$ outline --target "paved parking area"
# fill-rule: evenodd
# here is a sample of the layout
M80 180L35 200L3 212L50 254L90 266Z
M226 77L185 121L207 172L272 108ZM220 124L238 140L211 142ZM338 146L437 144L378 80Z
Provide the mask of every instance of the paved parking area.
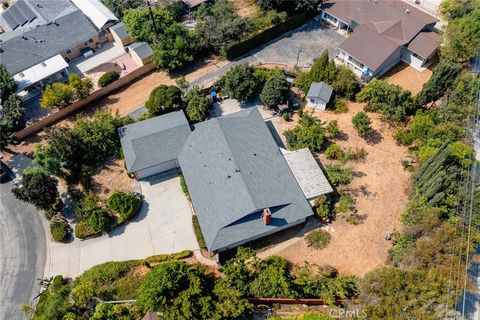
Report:
M288 33L280 39L265 46L254 54L256 62L265 63L272 63L285 64L293 66L297 63L297 54L299 58L298 65L301 67L310 67L314 59L320 56L323 51L327 49L331 57L335 57L338 47L346 38L338 32L327 28L315 21L310 21L300 28Z
M144 202L142 208L135 218L124 225L118 227L108 234L101 237L81 241L76 239L69 244L50 242L45 273L47 277L59 274L69 277L75 277L94 266L109 261L120 261L145 258L152 255L173 253L185 250L195 250L199 249L193 229L189 204L180 187L180 179L177 174L164 177L156 177L140 182L141 189L144 196Z

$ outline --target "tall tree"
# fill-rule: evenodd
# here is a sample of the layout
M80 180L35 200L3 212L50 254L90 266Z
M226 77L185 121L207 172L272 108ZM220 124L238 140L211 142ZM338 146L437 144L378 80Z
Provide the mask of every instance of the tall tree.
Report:
M12 189L13 194L20 200L26 202L33 204L37 209L48 210L52 208L59 198L59 194L57 189L58 181L52 177L48 176L47 174L37 170L32 172L27 172L23 175L22 182L22 186Z
M258 83L258 81L254 73L254 69L246 63L235 66L229 71L221 78L220 82L224 84L222 89L227 93L233 98L243 102L249 100L255 96Z
M460 64L452 62L443 58L435 68L431 77L428 82L423 85L422 91L418 94L417 101L420 106L422 106L431 102L439 99L445 92L455 81L462 68Z
M7 100L10 95L14 94L17 87L15 80L13 78L7 70L6 66L2 64L0 64L0 97L1 101L3 101Z
M12 144L16 142L16 138L14 133L21 128L22 124L22 118L24 114L24 108L21 104L20 100L12 93L6 100L2 100L2 108L0 111L0 150L4 149L8 144Z
M156 116L173 111L177 109L181 108L182 104L182 91L178 87L174 86L160 85L153 90L150 94L149 98L145 104L150 116Z
M284 74L282 73L280 74L275 74L269 78L267 80L260 95L262 101L267 107L272 107L281 103L285 100L289 90L289 85Z

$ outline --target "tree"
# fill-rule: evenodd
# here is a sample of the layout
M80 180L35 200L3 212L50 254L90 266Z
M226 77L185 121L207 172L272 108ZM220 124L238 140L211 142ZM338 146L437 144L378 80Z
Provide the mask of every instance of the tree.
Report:
M186 98L186 102L187 106L185 110L188 117L191 122L200 122L206 120L208 116L208 110L210 106L210 103L205 93L198 87L195 87L187 93Z
M249 100L255 96L258 83L257 79L254 73L254 69L246 63L235 66L229 71L224 75L220 81L224 84L222 90L227 93L233 98L238 100L242 102Z
M365 112L361 111L356 114L352 117L352 123L355 129L356 129L360 136L366 136L371 130L371 121L367 114Z
M443 17L448 20L452 20L463 16L470 13L472 10L480 8L480 1L476 0L443 0L440 4L440 12Z
M172 25L165 29L159 40L153 43L153 54L152 58L157 67L161 70L171 71L181 69L189 62L193 61L196 50L195 42L192 36L191 36L183 25L174 22Z
M55 179L40 171L36 170L37 171L27 172L23 175L22 182L22 186L12 189L13 194L20 200L26 202L33 204L38 210L50 210L60 196L57 189L58 181Z
M160 265L150 270L140 288L137 303L140 308L145 311L156 311L161 312L166 319L210 319L213 312L211 303L212 298L208 295L207 284L205 277L197 267L191 266L182 261L172 261Z
M143 9L127 10L123 18L123 21L130 37L137 42L141 41L153 44L157 39L154 30L153 23L151 19L149 9ZM176 23L170 11L164 8L158 7L157 6L152 8L152 10L157 28L159 32L159 39L162 35L164 30Z
M451 87L457 77L461 71L462 67L460 64L452 62L448 60L442 59L438 65L434 69L431 77L428 82L423 85L422 91L418 94L417 101L420 106L424 105L437 100L442 97L445 92L447 88Z
M6 100L2 100L2 108L0 111L0 150L3 150L8 144L12 144L16 142L15 132L20 129L23 123L22 120L24 113L24 108L21 104L20 100L12 93Z
M275 10L278 11L284 11L290 14L294 14L296 13L308 11L314 9L314 8L318 1L316 0L298 0L293 3L289 0L257 0L257 3L263 11Z
M54 82L56 83L51 84L47 86L42 94L40 102L41 107L49 109L54 108L60 108L69 105L73 101L75 94L71 87L64 83Z
M150 94L149 98L146 102L145 105L148 111L151 116L156 116L176 110L181 108L182 104L182 91L178 87L174 86L160 85L153 90Z
M294 290L289 271L288 263L283 257L273 256L268 258L259 265L257 266L256 271L257 275L250 285L251 294L255 297L262 298L272 297L275 298L293 298L297 296L297 294Z
M263 103L270 108L284 102L289 90L289 85L284 74L282 73L280 74L275 74L266 81L262 91L260 97Z
M136 9L145 4L145 0L120 0L122 1L114 0L101 0L103 4L107 7L113 12L115 16L121 19L123 16L126 10L131 9Z
M239 17L233 4L226 0L220 0L211 5L203 4L196 12L197 25L195 31L198 41L198 45L200 48L209 49L218 52L227 47L231 44L243 39L246 35L252 31L252 27L247 18Z
M412 111L414 108L414 103L410 91L404 90L399 86L390 84L382 80L373 79L356 95L356 99L361 102L367 102L368 110L381 113L387 120L400 121L404 120L408 112Z
M2 103L8 99L8 97L14 94L16 90L17 86L16 82L7 70L6 66L2 64L0 64L0 99Z
M462 17L450 21L445 30L441 51L442 58L443 57L453 61L464 61L472 57L476 54L478 44L480 40L480 9L477 9Z
M325 129L321 125L321 123L319 119L307 114L308 113L304 112L300 115L300 119L298 124L294 129L288 130L284 133L289 148L294 149L308 148L314 153L320 151L323 147L325 140Z
M112 220L107 211L102 208L95 208L91 213L87 220L88 223L92 229L96 232L104 231L108 229L110 227Z
M332 84L333 87L336 94L350 100L353 99L360 89L360 83L357 77L351 69L345 66L341 65L337 67L337 71L336 80Z
M73 91L74 95L74 99L82 99L88 96L93 88L93 84L90 78L81 78L78 74L72 73L70 73L69 76L68 81L68 85Z
M307 93L313 81L314 82L325 82L329 84L333 84L337 79L339 71L335 65L334 61L329 58L328 50L324 50L319 58L315 59L315 60L310 70L307 74L300 73L298 78L295 84L305 93ZM345 78L349 76L346 71L342 71L342 78L338 85L340 89L345 90L346 82L345 84L346 79Z

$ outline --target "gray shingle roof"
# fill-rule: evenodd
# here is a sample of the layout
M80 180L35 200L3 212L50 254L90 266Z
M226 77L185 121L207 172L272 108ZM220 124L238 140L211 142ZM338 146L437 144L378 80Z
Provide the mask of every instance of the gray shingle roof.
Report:
M120 139L124 155L126 166L128 172L135 172L177 158L180 151L191 132L190 127L182 110L145 120L119 128Z
M16 74L58 54L68 48L73 47L97 35L98 31L88 19L84 16L79 9L57 19L54 23L42 25L15 37L1 43L1 47L0 60L11 74Z
M308 92L307 95L308 98L319 98L325 102L329 102L330 99L333 91L333 88L329 85L324 82L313 82L310 87Z
M124 39L128 38L128 33L125 26L123 22L120 22L110 27L110 30L112 30L121 38L119 39Z
M263 120L258 109L254 108L210 120L197 124L187 141L178 158L209 250L216 251L232 246L247 240L303 220L313 213L303 193ZM260 216L263 208L270 208L273 218L271 225L265 225Z
M141 59L147 58L151 56L153 53L153 51L149 44L145 42L136 42L129 46L130 50L132 50L136 52Z
M282 151L287 162L301 188L306 198L310 200L321 195L333 192L333 189L321 169L308 148L297 150L296 151L282 150Z

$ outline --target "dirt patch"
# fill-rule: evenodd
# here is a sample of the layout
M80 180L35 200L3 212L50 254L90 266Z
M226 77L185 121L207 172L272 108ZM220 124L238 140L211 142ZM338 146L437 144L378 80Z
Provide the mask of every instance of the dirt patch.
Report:
M133 190L133 181L126 173L123 160L111 157L96 171L92 177L93 191L103 199L107 198L111 192L115 191L119 191L127 193L131 193Z
M386 231L400 230L399 217L407 202L410 184L410 174L403 169L400 161L407 158L407 151L402 147L397 145L392 137L392 129L387 124L380 121L378 115L370 113L375 138L369 143L359 136L351 123L352 116L363 109L363 104L349 103L349 113L337 114L328 111L322 112L316 112L316 116L326 122L336 119L341 130L345 133L344 139L334 141L344 148L364 148L368 153L365 161L361 162L350 161L346 164L354 169L354 180L344 188L355 195L358 214L366 215L366 219L362 225L350 225L344 218L340 217L329 225L323 228L331 233L332 239L328 247L322 250L316 250L307 246L304 238L300 236L261 252L261 256L266 256L272 254L283 256L294 263L302 264L306 261L312 263L332 265L342 273L349 274L362 275L382 265L386 262L388 251L392 244L384 239ZM292 123L296 123L296 118L293 122L280 124L282 131L292 127ZM323 164L329 163L321 154L319 158Z
M232 2L235 7L237 11L237 14L242 17L250 17L254 15L255 15L258 10L258 7L256 3L256 0L230 0L230 2Z
M423 86L431 77L434 64L429 67L421 72L418 71L412 67L402 62L396 66L389 71L386 75L382 76L382 79L387 81L388 83L395 84L400 86L404 89L411 91L412 95L416 95L421 91Z

